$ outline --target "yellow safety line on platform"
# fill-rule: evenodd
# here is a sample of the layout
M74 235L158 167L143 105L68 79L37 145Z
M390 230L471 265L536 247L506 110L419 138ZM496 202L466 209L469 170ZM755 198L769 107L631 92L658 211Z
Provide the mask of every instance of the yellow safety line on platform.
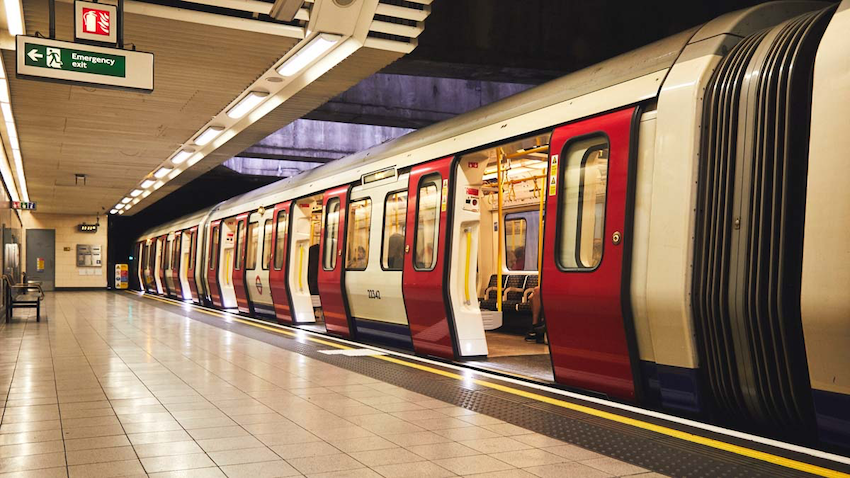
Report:
M478 379L465 377L455 373L385 355L386 356L371 356L377 359L461 381L471 381L478 385L557 406L600 418L646 430L751 458L811 474L831 478L850 478L850 474L748 448L628 417L582 405ZM234 317L222 312L212 311L190 304L193 308L203 313L233 320L248 325L289 336L298 337L296 333L275 327L271 327ZM306 340L341 349L351 349L351 347L306 335ZM141 296L174 305L174 301L164 299L146 294ZM132 294L139 295L136 291L126 291Z

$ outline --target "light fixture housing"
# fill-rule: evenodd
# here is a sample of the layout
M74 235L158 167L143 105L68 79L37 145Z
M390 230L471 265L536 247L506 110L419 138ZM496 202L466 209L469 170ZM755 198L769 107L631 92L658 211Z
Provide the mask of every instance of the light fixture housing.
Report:
M142 197L143 198L147 198L151 193L151 191L147 190L143 192Z
M286 60L277 70L278 74L285 77L290 77L296 74L323 55L338 43L342 38L342 36L333 34L321 33L313 38L308 44L300 49Z
M254 108L268 97L269 93L261 91L251 91L246 95L227 112L227 116L234 119L237 119L242 117Z
M168 175L168 179L173 179L183 172L183 170L176 168Z
M214 126L210 126L205 129L202 133L195 138L194 142L196 145L203 146L209 143L224 131L224 127Z
M164 177L169 174L172 170L172 168L162 167L154 173L154 177L158 179L160 179Z
M121 215L125 212L123 210L119 210L118 213L120 215Z
M158 190L160 188L164 185L164 182L162 181L158 181L153 185L154 190Z
M0 81L0 102L6 103L10 103L10 98L8 85L6 81Z
M13 37L24 34L21 0L4 0L6 17L9 34Z
M171 158L171 162L176 165L182 164L184 162L195 153L193 150L183 149L177 153Z
M125 204L129 203L132 199L128 197L124 197L121 201L121 203Z
M187 166L190 167L196 164L202 160L204 156L199 153L194 156L194 157L190 159Z
M130 194L134 198L142 194L142 190L138 189L134 189Z
M141 198L137 198L133 200L131 204L134 205L138 204L140 202Z
M0 103L0 109L2 112L4 119L6 123L14 122L14 117L12 113L11 105L7 103Z
M152 186L155 182L154 180L150 179L146 179L141 183L141 187L144 189L146 189Z

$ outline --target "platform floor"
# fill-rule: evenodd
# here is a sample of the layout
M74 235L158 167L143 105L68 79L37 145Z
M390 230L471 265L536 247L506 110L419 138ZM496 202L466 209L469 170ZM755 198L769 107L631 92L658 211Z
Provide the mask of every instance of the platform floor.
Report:
M0 476L77 477L119 476L194 477L338 476L343 477L441 477L479 474L490 477L556 477L663 476L499 420L190 318L174 306L172 311L119 292L61 292L48 294L41 324L21 310L12 323L0 325L0 379L5 404L0 432Z

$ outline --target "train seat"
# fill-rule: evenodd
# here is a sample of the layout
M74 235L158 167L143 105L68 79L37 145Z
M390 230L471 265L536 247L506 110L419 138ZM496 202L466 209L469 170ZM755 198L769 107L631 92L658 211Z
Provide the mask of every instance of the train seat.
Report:
M532 313L530 297L531 293L539 284L539 279L538 275L529 275L524 287L524 290L522 294L522 300L516 306L516 311L522 313L528 314Z
M497 310L497 298L498 290L497 286L498 282L498 276L495 274L491 276L483 298L479 300L479 305L482 310L489 310L493 311ZM508 276L502 276L502 285L504 289Z
M504 289L502 310L509 310L513 311L517 310L517 305L522 302L525 286L528 276L524 275L510 275Z

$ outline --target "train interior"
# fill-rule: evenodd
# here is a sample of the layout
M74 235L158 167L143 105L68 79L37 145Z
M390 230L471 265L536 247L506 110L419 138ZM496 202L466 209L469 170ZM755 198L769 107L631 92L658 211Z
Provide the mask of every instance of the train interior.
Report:
M480 230L478 257L478 301L483 321L488 352L486 359L467 362L474 366L546 381L554 381L547 337L542 318L535 338L526 337L533 328L532 294L539 282L539 261L542 239L540 232L542 227L541 213L544 208L548 153L549 133L526 138L468 154L463 157L461 163L465 165L475 164L483 174L481 181Z
M192 296L189 284L189 269L191 261L191 254L193 242L193 231L189 230L184 230L179 236L180 245L175 254L178 259L176 263L179 265L179 279L184 300L191 300Z
M301 199L294 203L291 209L292 218L291 220L289 258L289 280L292 306L294 311L296 324L305 328L320 332L326 332L321 306L318 288L319 247L321 235L321 225L323 209L323 197L320 193L306 198Z

